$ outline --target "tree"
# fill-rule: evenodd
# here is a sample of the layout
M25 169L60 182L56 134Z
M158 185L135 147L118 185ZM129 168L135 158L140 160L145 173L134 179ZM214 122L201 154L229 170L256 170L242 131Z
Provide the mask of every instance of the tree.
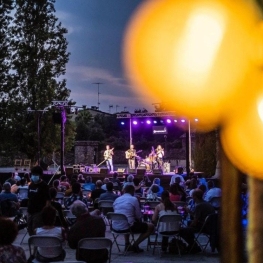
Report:
M69 59L69 54L67 51L67 42L65 38L67 31L61 24L55 16L54 0L16 0L16 10L12 28L12 79L9 86L9 99L10 103L9 108L9 126L13 127L13 132L10 139L17 145L17 149L24 152L31 158L35 156L37 145L37 113L28 122L26 111L29 107L33 110L41 110L50 105L53 100L67 100L70 94L70 90L66 86L66 80L61 78L65 73L67 63ZM42 148L44 152L51 153L59 144L60 137L59 135L60 129L51 122L52 117L50 113L46 113L41 116L40 123ZM67 135L74 136L74 131ZM71 125L70 122L66 125Z
M12 18L10 14L13 8L13 0L2 0L0 4L0 25L1 23L0 32L0 113L1 111L0 120L0 143L2 150L4 147L2 146L7 144L5 139L8 133L6 126L7 115L8 95L8 89L9 71L11 66L10 64L11 50L9 49L10 43L10 25Z
M210 131L212 132L204 133L196 133L195 138L195 148L193 158L194 156L194 167L196 171L204 172L205 176L210 177L214 175L215 173L216 166L217 162L217 140L216 131Z

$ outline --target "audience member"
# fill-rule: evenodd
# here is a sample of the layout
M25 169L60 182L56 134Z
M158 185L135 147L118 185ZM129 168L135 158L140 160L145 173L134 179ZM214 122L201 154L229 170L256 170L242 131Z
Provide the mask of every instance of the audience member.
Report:
M157 193L156 193L158 197L161 197L161 195L164 190L162 186L160 184L161 182L159 178L155 178L153 181L153 183L149 190L148 189L147 194L151 194L152 191L153 193L152 189L154 185L158 185L159 189Z
M134 182L135 191L135 195L142 196L143 190L142 191L142 186L140 184L140 179L138 178L134 178L133 182Z
M69 197L72 193L72 185L77 182L77 179L75 178L71 178L70 184L70 188L65 191L64 194L65 197Z
M58 214L57 218L56 216L55 226L62 226L67 229L68 227L68 225L63 214L62 205L58 202L56 200L57 190L53 187L49 189L50 196L51 200L51 204L56 210Z
M71 210L72 214L76 216L77 219L75 224L70 228L68 235L68 241L69 247L73 249L77 249L79 241L84 238L99 237L105 237L106 227L102 217L90 214L85 204L78 200L72 205ZM81 250L76 250L76 260L82 260L86 261L90 263L103 263L107 261L108 257L107 250L97 250L93 251Z
M193 192L192 196L195 203L195 209L193 213L192 213L193 219L189 226L185 228L181 228L179 235L188 243L188 251L192 248L191 252L193 253L197 253L202 251L202 250L195 241L194 238L194 233L199 232L205 220L208 215L214 213L215 211L212 205L207 202L203 200L203 192L199 189L195 189ZM185 210L190 213L191 213L187 207L185 207Z
M113 193L113 184L112 182L108 182L106 186L107 190L106 192L101 194L99 198L99 200L106 200L115 201L117 197L118 198L119 196L117 194Z
M67 179L66 175L62 175L60 178L60 186L65 188L65 190L69 189L70 185L67 180Z
M85 198L84 198L81 190L81 186L80 183L77 182L72 185L72 193L70 197L66 200L65 205L66 209L69 209L72 204L77 200L79 200L83 202L87 205L88 204L88 200Z
M174 184L170 185L170 190L169 188L170 196L170 201L174 202L175 201L181 201L181 195L178 188L178 184L176 183L172 183Z
M65 235L65 229L61 227L57 227L54 225L56 220L56 215L57 211L54 207L49 205L49 206L44 207L41 213L43 223L43 227L36 228L36 235L48 235L58 237L61 241L65 240L66 236ZM38 248L36 259L40 261L46 261L52 259L52 261L55 261L64 260L66 255L65 250L60 251L62 250L60 248L56 247L50 247L46 248Z
M95 189L95 185L96 184L92 183L92 178L91 176L87 176L85 180L85 182L82 187L84 190L88 190L91 191Z
M63 192L67 189L65 188L67 187L60 185L60 181L57 179L53 181L53 186L57 191L58 192Z
M11 174L10 177L4 182L8 182L12 185L11 186L17 182L15 180L14 177L19 174L16 172L14 173L9 173Z
M81 183L81 184L85 183L85 177L84 179L83 174L78 174L77 182Z
M170 197L170 195L168 191L163 191L161 197L161 202L155 208L154 214L153 214L152 218L153 224L157 224L159 218L164 215L174 215L178 214L175 205L171 202ZM163 223L162 222L159 228L159 232L165 234L170 234L176 232L171 230L172 229L176 229L179 227L178 222L167 224ZM161 247L163 252L167 252L166 251L168 247L168 237L163 237L162 239L162 243Z
M43 169L39 166L34 166L31 170L31 184L29 185L28 192L28 231L29 235L33 235L36 228L39 227L43 226L42 218L41 213L42 210L45 206L50 204L50 200L49 191L48 185L41 179L43 174Z
M12 193L11 192L11 184L9 182L5 182L3 185L3 190L1 194L0 192L0 202L5 200L9 200L14 202L18 204L18 199L16 194Z
M122 190L128 185L133 185L134 187L134 181L133 183L134 177L134 176L130 174L129 176L128 174L126 181L123 185Z
M113 179L112 177L111 181L113 184L114 189L117 190L121 190L121 183L119 179L118 178L118 173L116 172L113 173Z
M212 203L211 200L213 199L211 198L217 197L221 197L222 193L221 194L221 189L217 187L215 187L214 182L211 180L210 180L207 182L208 186L208 190L205 195L204 198L205 201L210 202L211 202L213 207L218 208L220 207L220 200L217 199L212 201Z
M175 183L176 182L176 178L179 178L180 180L180 185L184 185L185 181L183 175L182 177L182 173L177 173L180 172L181 172L181 171L178 167L177 171L175 169L174 173L176 173L171 177L170 184L171 185ZM178 170L179 169L179 171Z
M193 191L197 188L197 180L194 178L193 178L189 180L187 191L190 197L191 196L192 196Z
M18 232L17 225L11 220L0 217L0 262L3 263L26 263L27 261L26 257L25 252L20 246L16 246L12 244L15 240L17 236Z
M96 183L96 189L94 189L91 193L91 198L93 202L94 206L94 208L98 208L98 204L94 201L99 198L101 194L106 192L106 190L101 189L102 185L102 181L101 180L97 180Z
M140 183L141 186L144 187L150 187L152 183L148 176L149 175L145 175L144 174L143 179Z
M107 178L104 178L103 182L103 186L102 184L101 189L105 190L106 191L107 190L106 186L108 182L110 182L109 178L105 177Z
M129 235L125 235L125 251L130 247L134 252L138 253L143 251L143 249L139 248L139 244L144 240L152 233L154 229L154 225L151 223L146 223L141 221L142 214L141 212L140 205L138 199L134 197L135 189L133 185L127 185L124 189L124 194L115 200L114 205L113 203L114 212L124 214L127 218L129 222L121 221L112 221L113 229L120 232L126 230L130 227L133 232L137 233L141 233L137 239L131 247L129 240Z

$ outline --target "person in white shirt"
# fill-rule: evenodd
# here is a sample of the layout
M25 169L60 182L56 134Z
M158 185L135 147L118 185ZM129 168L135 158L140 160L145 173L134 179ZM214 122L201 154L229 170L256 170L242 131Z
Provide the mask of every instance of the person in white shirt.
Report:
M217 187L215 187L214 182L210 180L207 184L209 189L206 193L204 197L204 200L211 203L213 207L218 208L220 207L220 201L219 199L213 200L211 200L215 197L221 197L222 193L221 194L221 189Z
M137 233L141 233L137 239L131 247L129 241L129 235L125 235L125 251L130 247L132 251L137 252L135 253L143 252L143 249L139 248L139 244L148 237L152 233L154 229L154 225L151 223L142 222L141 219L142 215L140 206L139 201L134 195L135 191L135 187L132 185L126 185L124 189L124 194L116 199L113 204L114 212L124 214L127 218L129 222L123 221L113 221L112 224L113 229L120 232L126 230L130 228L133 232Z

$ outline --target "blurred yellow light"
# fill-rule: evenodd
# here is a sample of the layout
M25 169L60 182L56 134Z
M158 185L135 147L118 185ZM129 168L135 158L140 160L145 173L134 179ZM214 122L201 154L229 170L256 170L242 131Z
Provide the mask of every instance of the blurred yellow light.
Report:
M198 8L191 13L184 29L176 51L175 63L177 64L175 68L180 70L175 71L176 76L182 85L187 85L190 81L194 82L191 84L201 86L205 83L215 60L223 37L226 24L226 19L222 12L207 8ZM189 79L189 75L192 77Z
M226 123L231 119L242 113L246 109L235 107L246 103L248 97L254 97L261 80L261 69L255 66L258 58L259 49L255 48L255 43L259 41L259 35L255 34L260 17L254 6L250 3L242 1L212 0L151 0L143 3L133 17L129 25L125 36L123 50L124 64L127 76L133 85L136 91L146 99L152 101L163 101L179 115L193 119L197 117L200 121L198 127L202 130L207 130L215 128L221 123Z
M221 132L221 137L222 145L228 157L234 165L244 172L252 176L262 179L263 177L263 109L263 94L259 95L259 99L253 102L249 102L245 105L239 105L246 108L246 113L233 120L224 127Z

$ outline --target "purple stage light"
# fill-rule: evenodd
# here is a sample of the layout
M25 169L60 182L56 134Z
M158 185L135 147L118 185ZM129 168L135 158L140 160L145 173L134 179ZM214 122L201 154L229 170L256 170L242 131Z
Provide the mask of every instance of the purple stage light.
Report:
M167 123L171 123L171 120L169 119L166 120Z
M185 123L185 120L183 119L180 121L183 123Z
M133 121L133 124L136 125L139 123L137 121Z
M160 120L160 123L163 123L163 120Z
M149 120L146 121L147 124L151 124L151 121Z
M152 122L155 124L157 124L157 121L155 120Z
M124 125L126 123L122 122L121 121L121 125Z
M179 121L175 120L173 121L176 123Z

